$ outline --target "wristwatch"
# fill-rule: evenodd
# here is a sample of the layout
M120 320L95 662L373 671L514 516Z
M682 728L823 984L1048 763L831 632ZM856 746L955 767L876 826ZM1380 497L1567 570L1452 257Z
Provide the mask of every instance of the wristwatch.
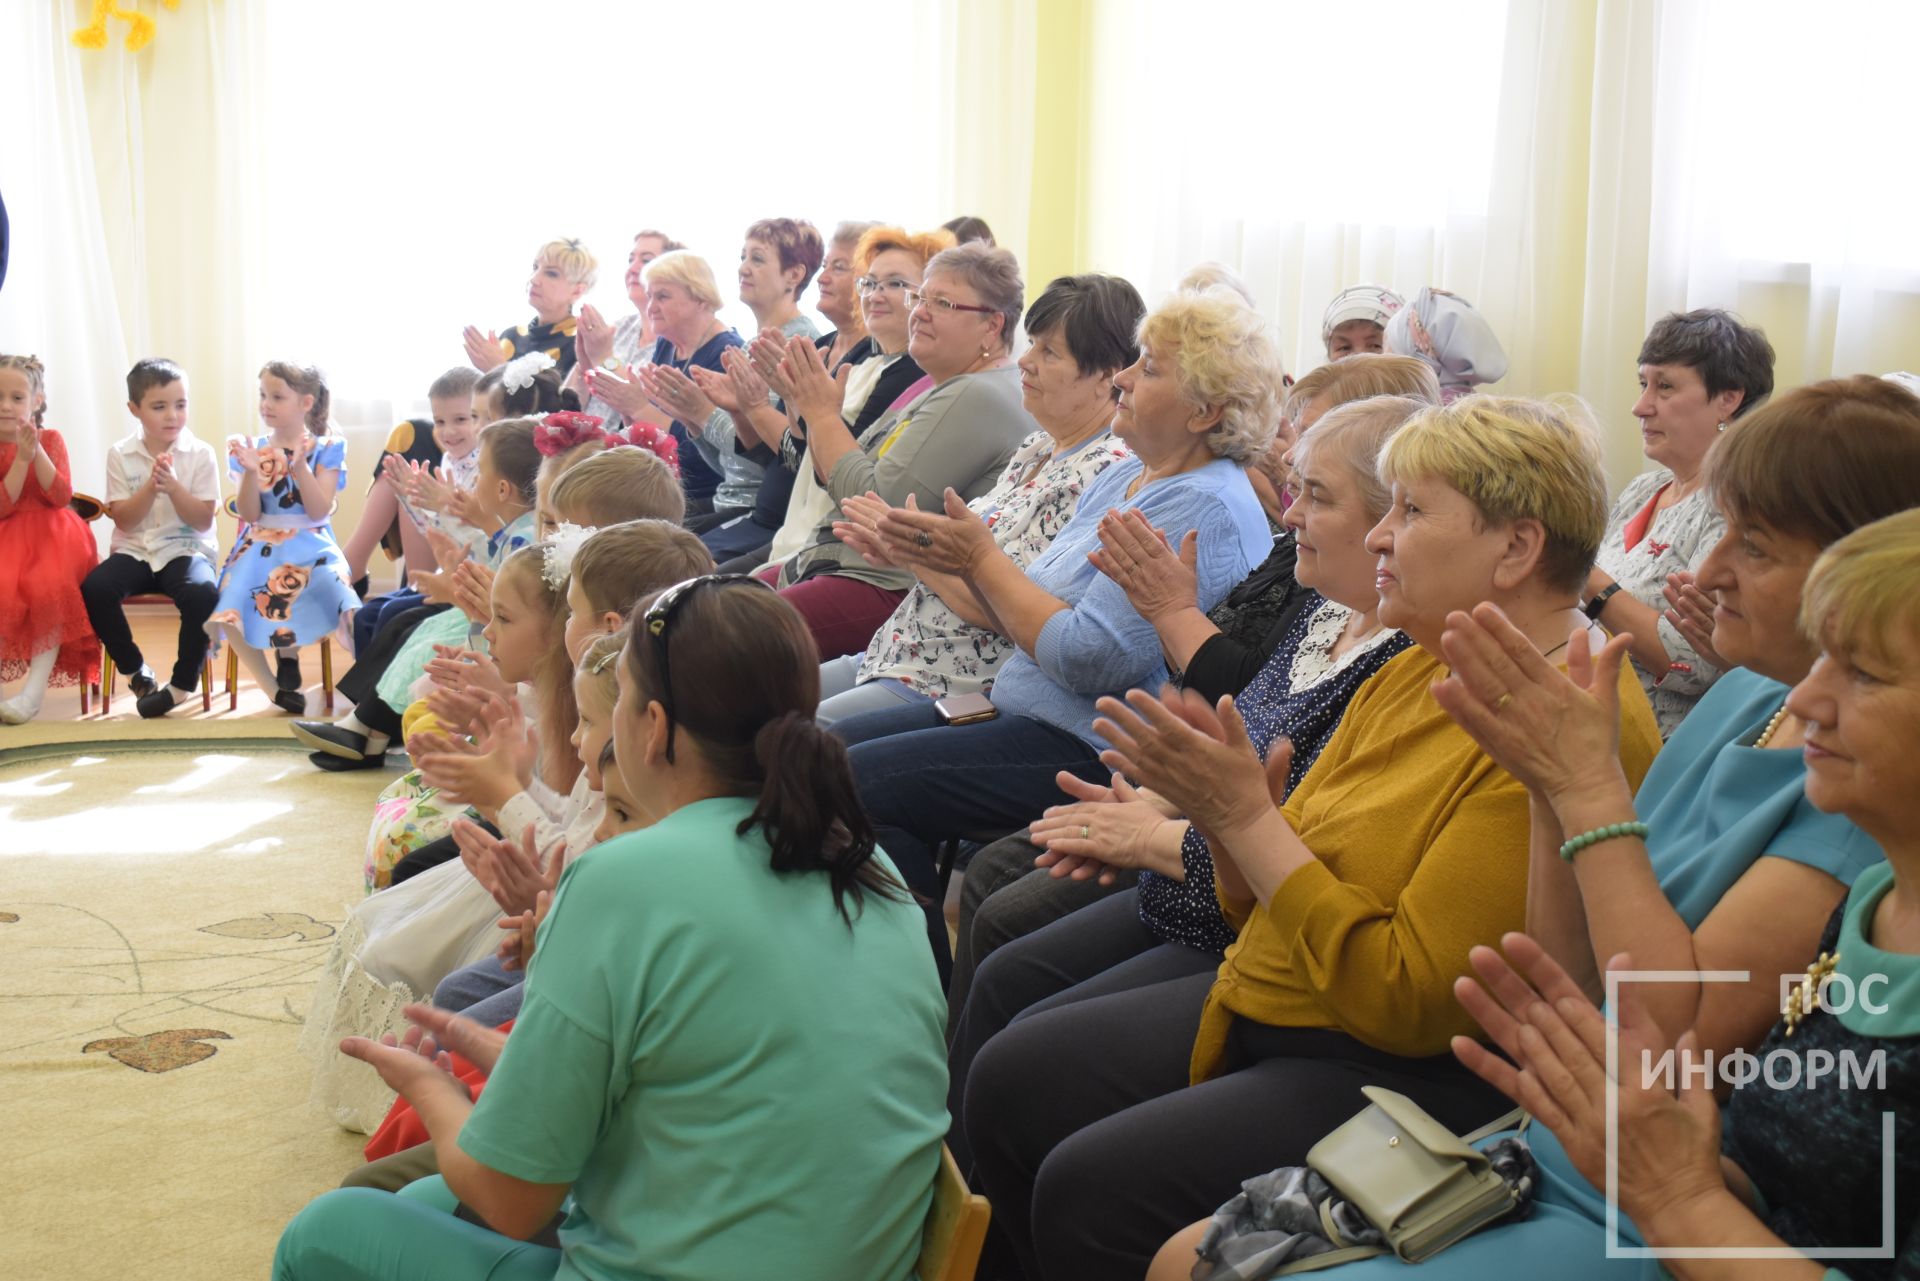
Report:
M1615 581L1594 594L1581 611L1591 620L1598 622L1607 602L1617 593L1623 590L1621 583Z
M621 363L617 356L609 355L600 362L600 367L607 372L616 374L620 372Z

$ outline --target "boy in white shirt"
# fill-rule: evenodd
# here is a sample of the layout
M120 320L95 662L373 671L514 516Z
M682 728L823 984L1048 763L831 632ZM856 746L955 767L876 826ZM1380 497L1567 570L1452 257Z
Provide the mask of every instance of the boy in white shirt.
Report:
M196 691L210 640L205 625L217 602L217 547L213 527L220 498L219 459L214 449L187 432L187 379L181 367L167 359L141 359L127 375L128 407L140 428L110 449L107 460L107 513L114 523L109 555L85 578L81 590L92 625L116 667L127 674L142 718L161 717ZM169 685L161 685L134 642L122 606L127 596L158 591L172 599L180 611L179 645Z

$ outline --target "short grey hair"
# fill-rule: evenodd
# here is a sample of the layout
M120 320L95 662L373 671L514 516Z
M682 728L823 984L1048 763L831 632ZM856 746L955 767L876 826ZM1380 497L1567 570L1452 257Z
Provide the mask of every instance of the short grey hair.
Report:
M1021 316L1025 308L1024 285L1017 259L1011 251L982 241L973 241L938 253L926 263L925 276L945 271L959 277L980 296L983 304L994 309L1003 319L999 341L1011 351Z
M1431 406L1432 402L1411 396L1380 395L1339 405L1329 411L1302 435L1293 453L1296 470L1313 457L1336 461L1351 472L1358 485L1363 505L1376 523L1391 506L1391 489L1379 474L1378 457L1388 438L1415 414Z
M1216 285L1202 292L1175 292L1148 315L1140 326L1141 345L1174 353L1182 392L1192 404L1221 409L1221 418L1206 438L1212 454L1248 467L1269 449L1277 431L1285 377L1277 341L1264 318L1228 288Z
M881 224L875 221L844 220L836 224L828 244L835 247L844 246L851 252L858 244L865 232Z

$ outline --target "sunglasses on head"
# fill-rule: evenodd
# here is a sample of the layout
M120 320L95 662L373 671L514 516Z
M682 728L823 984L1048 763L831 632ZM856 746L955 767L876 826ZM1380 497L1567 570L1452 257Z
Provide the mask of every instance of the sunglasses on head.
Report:
M652 638L660 676L659 700L667 716L668 730L665 757L669 764L674 762L673 740L676 723L669 664L669 629L682 604L700 588L710 585L722 587L745 583L769 591L775 590L757 578L743 574L708 574L682 581L663 590L643 615L644 628Z

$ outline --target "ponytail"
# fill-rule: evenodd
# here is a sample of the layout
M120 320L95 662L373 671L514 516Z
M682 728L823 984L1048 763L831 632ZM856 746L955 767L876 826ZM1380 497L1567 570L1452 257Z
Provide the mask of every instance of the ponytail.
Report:
M827 872L837 909L850 928L866 893L909 902L913 897L906 887L873 858L877 849L872 828L860 803L844 744L803 711L788 711L761 727L752 745L762 779L756 808L737 828L742 836L757 826L765 832L772 850L771 867L776 872Z
M267 362L260 370L261 377L269 375L279 378L298 395L312 395L313 404L306 415L306 426L312 435L320 438L329 434L331 422L330 412L331 394L323 371L314 366L276 360Z

